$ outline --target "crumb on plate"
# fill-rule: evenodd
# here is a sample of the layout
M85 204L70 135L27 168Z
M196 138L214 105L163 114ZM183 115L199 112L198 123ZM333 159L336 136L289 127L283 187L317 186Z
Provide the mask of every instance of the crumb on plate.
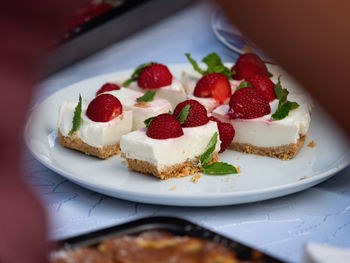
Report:
M195 173L194 176L191 177L191 181L195 183L197 183L199 179L201 176L201 174L199 173Z
M313 148L317 145L316 144L312 139L311 143L310 141L307 146L311 148Z

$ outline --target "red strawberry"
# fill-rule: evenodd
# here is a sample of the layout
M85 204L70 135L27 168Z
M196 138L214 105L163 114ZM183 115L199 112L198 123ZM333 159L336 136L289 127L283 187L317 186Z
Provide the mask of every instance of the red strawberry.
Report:
M251 119L261 117L270 113L271 109L269 104L263 96L257 89L246 87L247 88L242 88L236 91L231 97L229 103L230 109L228 113L229 116L234 119Z
M234 127L229 123L222 122L216 118L212 116L208 118L211 120L217 122L218 129L219 131L219 135L221 142L220 149L219 153L220 153L224 152L231 143L234 137L235 133Z
M189 104L190 106L189 113L186 120L185 121L182 125L184 127L194 127L203 125L208 123L209 119L207 115L207 111L204 106L197 101L195 100L187 100L178 104L175 109L173 114L177 117L185 106Z
M121 114L122 114L122 106L120 102L117 98L110 94L101 94L93 99L88 106L86 113L86 114L92 121L99 122L107 122L117 117Z
M228 80L224 75L217 73L209 73L204 76L198 81L194 90L194 95L198 97L206 98L210 97L215 99L218 103L222 104L226 102L230 97L231 95L231 91L230 84Z
M96 92L96 96L102 93L109 91L116 90L120 90L120 86L116 84L112 83L106 83Z
M232 77L237 80L246 79L248 76L256 74L261 74L266 76L269 77L269 73L267 68L265 64L256 54L252 53L241 54L240 56L236 62L232 69L236 71L236 74Z
M166 139L179 137L183 135L184 134L180 123L176 118L174 115L169 114L165 113L166 114L161 114L156 117L151 121L146 133L147 136L154 139Z
M247 78L246 77L246 81L250 83L254 89L255 88L259 90L259 91L264 97L268 102L272 102L276 97L274 90L274 84L269 78L265 76L260 74L255 74L257 75L252 75Z
M138 85L140 88L147 89L158 89L164 86L168 86L172 83L172 79L173 77L168 68L164 65L155 63L143 69L140 74L138 78Z

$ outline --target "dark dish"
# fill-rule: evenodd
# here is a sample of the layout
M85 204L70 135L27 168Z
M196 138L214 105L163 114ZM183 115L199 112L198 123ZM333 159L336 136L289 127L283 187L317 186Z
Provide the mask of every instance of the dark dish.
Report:
M167 262L178 263L222 263L245 262L283 262L257 250L213 232L188 221L182 219L169 217L151 217L134 221L110 228L68 239L61 242L62 248L51 253L50 258L50 262L55 263L79 263L86 262L93 263L108 262L127 263L149 262L156 263L163 263Z

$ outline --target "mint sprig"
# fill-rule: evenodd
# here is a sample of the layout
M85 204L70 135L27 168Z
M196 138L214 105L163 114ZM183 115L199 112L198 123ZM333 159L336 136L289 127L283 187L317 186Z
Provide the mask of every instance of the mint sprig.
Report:
M237 173L237 171L235 167L227 163L223 162L216 162L209 164L212 161L213 157L212 155L215 149L217 142L218 134L219 133L215 132L208 144L205 151L199 158L200 164L199 166L202 172L208 175L224 175Z
M227 163L223 162L215 162L211 164L204 167L202 167L202 169L205 174L212 175L222 175L233 174L238 173L236 168L233 166Z
M177 120L179 121L181 125L185 122L188 116L190 107L190 104L187 104L187 105L183 107L178 116L176 116Z
M147 67L155 63L156 62L147 62L149 63L145 63L138 66L133 73L130 78L123 83L122 86L126 87L130 85L133 81L137 81L141 72Z
M290 111L295 109L299 107L299 104L296 102L285 101L285 102L278 106L278 108L275 113L271 116L273 120L279 120L283 119L288 116L288 115Z
M156 93L155 91L147 91L144 95L138 98L137 97L137 102L149 102L153 101L154 97L155 97Z
M178 116L175 116L180 123L181 124L183 124L186 120L189 113L190 105L191 104L188 104L182 109ZM145 120L144 121L145 126L148 128L153 119L157 117L156 115ZM172 114L173 113L169 110L168 114Z
M280 77L279 75L278 82L275 84L274 89L275 93L278 100L283 101L287 100L287 97L289 93L287 89L282 88L281 81L280 82Z
M274 89L276 96L279 101L278 107L276 111L271 117L274 120L279 120L283 119L288 116L289 112L299 107L299 104L296 102L289 101L288 102L287 97L289 93L287 89L283 88L280 81L280 77L278 78L278 82L275 86Z
M74 115L72 121L72 128L69 132L68 134L71 135L78 130L82 122L81 116L82 108L82 99L80 93L79 95L79 101L76 107L75 108Z
M237 91L242 88L248 87L252 87L252 85L248 82L246 81L242 81L236 89L235 91Z
M185 55L189 61L192 65L195 71L196 71L202 75L205 75L205 71L204 71L200 68L195 60L191 58L190 54L189 53L185 53Z
M192 58L191 57L189 53L185 53L186 56L189 61L192 65L195 71L199 73L204 76L205 75L211 73L218 73L222 74L228 78L228 79L232 79L232 75L236 74L234 73L236 72L232 71L223 64L220 57L215 53L213 52L208 55L202 59L202 63L203 61L207 66L207 70L204 70L199 67L196 61Z
M206 148L205 152L201 155L200 156L199 160L201 164L201 166L205 166L212 161L212 153L214 152L217 142L218 134L216 131L210 140Z

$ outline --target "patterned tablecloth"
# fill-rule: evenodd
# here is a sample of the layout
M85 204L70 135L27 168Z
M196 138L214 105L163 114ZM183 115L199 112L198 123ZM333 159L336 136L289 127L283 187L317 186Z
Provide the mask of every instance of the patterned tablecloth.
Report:
M239 240L291 262L300 262L304 245L308 240L343 247L350 247L350 168L346 169L324 183L305 191L282 198L248 204L223 207L199 208L189 208L148 205L120 200L102 195L80 187L44 167L26 151L23 158L23 166L29 184L37 193L47 210L51 221L51 238L56 239L75 235L147 216L161 215L174 216L185 218L233 238ZM204 4L197 4L186 9L83 60L48 78L39 85L34 104L39 102L63 87L86 78L127 68L132 68L146 61L158 61L162 63L186 63L184 53L189 52L196 58L200 58L215 50L226 61L233 61L238 57L221 44L215 37L210 28L210 18L213 8Z

